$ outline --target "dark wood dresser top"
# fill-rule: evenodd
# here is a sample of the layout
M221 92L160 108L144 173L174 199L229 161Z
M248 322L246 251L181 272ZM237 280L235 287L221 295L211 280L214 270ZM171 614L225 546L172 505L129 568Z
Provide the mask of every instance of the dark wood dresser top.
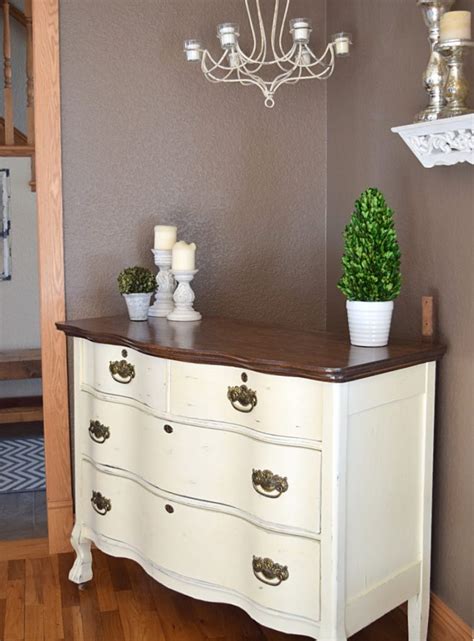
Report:
M147 354L173 360L240 367L277 375L297 376L327 382L345 382L440 359L445 351L445 347L437 344L393 340L387 347L369 348L351 346L348 337L324 332L305 332L221 318L208 318L195 322L171 322L165 319L152 318L144 322L131 322L125 315L57 323L57 327L69 336L80 337L95 342L125 346Z

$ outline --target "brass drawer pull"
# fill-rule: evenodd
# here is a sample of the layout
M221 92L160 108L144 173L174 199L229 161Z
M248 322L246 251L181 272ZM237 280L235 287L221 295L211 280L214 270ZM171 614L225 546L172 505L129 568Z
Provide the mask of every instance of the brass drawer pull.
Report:
M93 508L99 515L105 515L112 510L111 500L106 498L99 492L94 491L92 492L91 503Z
M258 470L254 469L252 472L252 484L257 493L268 498L277 498L287 491L289 486L288 483L287 478L274 474L269 470Z
M257 397L256 392L245 385L239 385L241 386L228 387L227 397L230 401L233 407L238 411L245 413L251 412L257 404Z
M88 431L91 439L93 441L100 444L104 443L106 440L110 438L110 428L102 424L97 420L91 420Z
M274 562L271 558L264 558L253 556L252 566L254 574L258 580L268 585L276 587L289 578L289 572L287 567Z
M117 382L124 384L128 384L134 379L135 375L135 366L125 360L119 361L110 361L109 366L109 370L111 374L113 379Z

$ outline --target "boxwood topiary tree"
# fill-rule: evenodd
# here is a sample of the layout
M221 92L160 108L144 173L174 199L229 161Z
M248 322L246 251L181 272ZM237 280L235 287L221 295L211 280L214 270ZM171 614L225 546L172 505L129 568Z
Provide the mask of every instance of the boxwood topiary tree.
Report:
M369 188L361 194L360 198L355 202L355 209L344 233L345 246L342 260L343 274L337 286L350 301L391 301L399 295L401 286L400 259L401 255L395 229L392 210L387 206L383 194L376 188Z
M155 291L156 287L156 281L154 276L150 269L138 266L135 266L124 269L118 276L118 283L120 294L147 293L151 293Z

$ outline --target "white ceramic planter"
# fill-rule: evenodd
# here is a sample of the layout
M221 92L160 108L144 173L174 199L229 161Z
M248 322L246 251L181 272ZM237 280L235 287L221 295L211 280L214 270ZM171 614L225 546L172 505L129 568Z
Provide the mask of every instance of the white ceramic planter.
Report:
M147 320L152 293L133 293L131 294L122 294L125 300L127 305L130 320L135 321L143 321Z
M369 347L385 346L388 342L392 315L394 305L393 301L376 302L354 301L347 301L346 306L347 310L351 344L356 346Z

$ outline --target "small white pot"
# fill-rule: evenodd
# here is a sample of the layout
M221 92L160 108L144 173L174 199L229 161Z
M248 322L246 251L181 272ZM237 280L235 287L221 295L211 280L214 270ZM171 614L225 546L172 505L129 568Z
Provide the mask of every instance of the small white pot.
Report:
M152 293L133 293L131 294L122 294L125 300L127 305L130 320L135 321L147 321Z
M351 344L355 346L370 347L384 346L388 344L392 314L394 305L393 301L376 302L356 301L347 301L346 306L347 310Z

